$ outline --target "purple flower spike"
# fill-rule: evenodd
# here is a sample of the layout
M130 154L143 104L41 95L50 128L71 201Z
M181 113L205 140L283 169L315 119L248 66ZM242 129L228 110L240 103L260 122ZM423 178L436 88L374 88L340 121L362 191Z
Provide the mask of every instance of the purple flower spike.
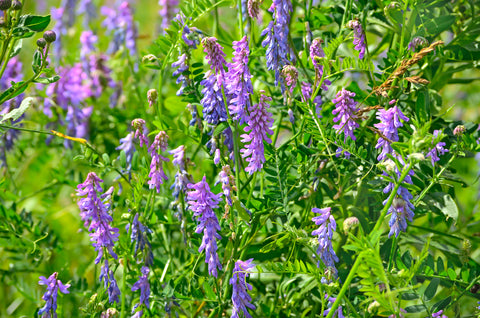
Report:
M149 176L150 180L148 182L150 189L156 188L157 193L159 193L161 184L163 184L164 180L169 180L165 173L163 169L163 162L168 162L170 159L163 157L158 152L165 151L168 145L168 136L163 130L157 134L154 141L148 150L152 158L150 166L150 171Z
M154 233L148 227L143 224L138 220L139 214L137 213L134 218L132 224L127 224L126 228L127 234L131 228L131 242L135 242L135 249L134 256L136 257L139 250L144 253L144 261L145 265L149 266L153 264L153 256L152 247L150 242L147 236L147 233Z
M170 22L174 17L178 11L178 7L179 1L177 0L159 0L158 3L161 8L159 12L160 17L161 15L162 21L161 28L164 29L168 28L170 24Z
M39 285L44 285L48 287L45 293L41 298L47 302L38 312L43 318L47 318L51 317L51 313L53 313L53 316L56 317L57 302L58 292L59 291L64 294L69 294L68 288L70 287L70 284L64 284L59 280L57 279L58 273L54 272L52 275L47 278L43 276L39 276L40 282L39 280Z
M429 151L425 157L430 157L432 165L433 165L440 160L439 156L437 155L443 155L447 152L449 152L449 150L444 148L447 144L444 142L439 142L435 144L435 140L437 140L439 135L442 132L438 130L435 130L433 134L434 138L434 142L433 140L432 143L435 146Z
M244 317L249 318L253 317L248 313L247 307L248 308L254 311L256 307L250 303L252 300L251 296L248 293L249 290L252 290L252 286L245 281L251 271L256 265L252 263L253 259L250 259L246 261L237 260L235 264L232 277L229 282L232 286L232 300L233 306L231 318L237 318Z
M250 73L248 66L249 51L247 38L245 35L242 40L233 42L234 55L232 63L228 63L228 72L226 75L226 93L232 96L229 105L229 110L231 115L234 119L239 121L240 125L247 122L248 118L248 115L246 111L250 106L250 95L253 94L253 89L251 81L252 76Z
M204 86L202 90L203 97L200 103L203 105L204 109L203 108L204 119L208 124L216 125L220 122L227 121L227 113L222 93L221 86L217 80L217 76L212 71L208 71L205 75L205 77L200 84Z
M130 170L133 158L133 156L136 150L133 142L134 134L133 132L129 132L125 137L120 139L120 145L114 149L121 151L123 150L125 152L126 158L127 170Z
M331 101L335 104L335 108L332 112L334 115L339 114L332 120L337 124L332 127L337 131L338 135L342 132L344 133L344 141L346 142L348 136L353 140L357 140L353 133L354 130L359 127L359 124L355 121L357 109L357 103L353 99L356 93L343 89L337 93L336 98Z
M100 184L104 182L93 172L89 172L85 181L77 186L77 196L87 196L79 200L78 205L80 209L80 215L85 227L89 229L92 243L98 253L95 264L98 264L103 256L104 249L108 250L113 259L117 259L117 255L113 251L114 244L118 240L119 232L118 228L114 228L109 224L114 220L109 213L111 206L109 202L113 191L113 186L103 194L98 195L103 191Z
M219 86L223 83L224 75L224 67L226 64L225 58L225 54L223 51L223 47L218 44L216 38L212 37L207 37L202 40L202 44L204 48L204 52L206 53L206 58L211 67L211 69L217 77Z
M377 149L381 148L381 153L378 155L377 160L380 161L387 159L387 154L390 154L397 158L397 155L391 146L391 142L397 142L399 139L398 132L398 128L404 126L400 119L407 122L409 120L401 111L396 105L388 110L380 109L377 114L377 119L381 122L373 125L389 140L387 140L382 137L379 138L377 144L375 148Z
M191 189L187 194L188 205L198 223L197 228L195 232L199 234L203 232L203 237L201 246L199 248L199 252L205 250L206 258L205 262L208 263L208 271L210 275L217 277L217 268L221 270L222 268L217 252L217 239L221 239L221 235L216 232L221 230L218 219L213 210L214 208L218 208L218 204L222 196L214 194L213 195L204 175L203 180L195 184L188 184L187 188Z
M131 289L133 291L141 290L140 291L140 302L134 305L132 312L133 314L137 308L141 305L143 304L144 306L148 308L149 306L150 289L150 285L148 279L148 275L150 271L149 267L143 266L141 270L142 275L138 278L137 282L134 283Z
M290 0L273 0L272 6L268 10L273 13L273 19L269 24L266 29L262 31L261 36L266 36L262 43L262 47L266 47L267 69L275 71L275 86L277 86L281 80L280 73L282 66L286 64L289 60L288 56L291 50L288 42L290 15L293 9ZM281 82L282 90L284 89L283 82Z
M149 143L147 135L147 131L144 120L140 118L139 118L132 120L131 124L134 129L135 129L135 133L134 137L135 139L139 139L140 143L140 147L143 147L144 144L147 148L149 145Z
M175 62L171 64L172 68L176 68L177 69L173 72L173 76L178 76L176 83L181 85L180 89L177 91L176 95L179 96L183 94L184 90L188 85L190 83L190 79L185 75L183 73L189 70L189 61L190 57L188 53L184 53L180 55L179 54L178 60Z
M312 41L312 45L310 47L310 57L314 66L316 73L316 79L319 80L323 76L324 66L318 61L317 61L316 57L321 58L326 57L322 48L323 40L318 38ZM322 84L322 89L324 90L328 90L327 84L328 85L332 84L330 83L332 82L325 78Z
M112 270L110 270L108 261L106 258L103 266L102 264L101 271L99 279L100 277L100 282L104 281L104 288L107 289L108 294L110 303L119 302L119 297L121 293L120 291Z
M320 215L312 218L312 220L315 224L320 226L318 229L313 231L311 235L318 236L318 241L319 245L317 249L317 253L324 264L329 274L327 278L323 277L322 279L322 283L326 283L332 280L337 278L337 270L334 263L339 261L333 249L332 240L333 234L336 230L336 223L334 218L331 214L331 207L321 209L317 208L313 208L312 212L321 214ZM320 259L317 264L318 268L320 264Z
M355 46L355 50L359 51L359 59L363 59L365 53L366 47L365 38L365 34L363 28L361 24L358 20L353 20L347 23L347 27L348 27L354 30L354 39L353 43Z
M249 163L245 170L251 174L262 169L265 159L263 142L265 141L271 144L271 140L267 135L274 134L271 129L273 122L272 114L268 110L269 106L267 102L272 100L271 98L264 95L265 91L260 91L260 103L250 106L250 117L248 121L248 126L244 128L244 131L249 133L241 135L242 141L245 144L249 142L244 148L240 150L242 156Z
M138 32L134 22L133 11L128 1L122 1L116 10L105 6L101 8L101 14L106 17L102 24L107 29L107 33L113 36L113 40L110 45L109 53L115 53L123 46L129 50L129 54L135 55L137 52L136 40Z

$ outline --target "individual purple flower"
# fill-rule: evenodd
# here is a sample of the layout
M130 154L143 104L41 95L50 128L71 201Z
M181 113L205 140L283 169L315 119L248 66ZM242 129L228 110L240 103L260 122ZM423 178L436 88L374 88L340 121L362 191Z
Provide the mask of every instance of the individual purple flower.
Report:
M290 93L293 93L293 91L296 86L298 78L298 72L296 68L294 66L290 65L285 65L282 70L282 74L285 80L285 82L286 86L290 88Z
M111 256L117 260L117 256L113 250L114 244L118 240L119 230L111 226L113 219L109 212L111 205L109 202L113 190L113 186L103 194L100 193L103 191L100 184L104 182L94 172L90 172L87 176L85 182L78 185L76 191L78 196L85 197L79 200L78 205L80 209L80 215L85 227L90 231L90 239L98 254L95 260L95 264L99 263L104 254L104 249L108 250Z
M150 180L148 182L150 189L156 188L157 193L159 193L161 184L168 179L163 169L163 162L169 161L169 159L162 156L160 154L161 151L165 151L167 147L168 136L163 130L157 134L153 143L148 149L152 159L150 166L150 171L149 176Z
M248 308L254 311L256 307L251 303L252 299L248 292L250 290L252 290L252 286L246 282L246 278L250 275L251 270L256 266L254 265L253 258L245 261L237 260L234 267L232 277L229 281L230 285L232 285L232 300L233 306L231 318L237 318L244 317L249 318L253 317L249 314L247 307Z
M221 182L223 195L224 195L226 203L231 207L233 203L232 198L232 193L235 188L235 180L232 174L231 169L229 165L224 165L226 166L222 166L222 168L219 174L219 179L216 183Z
M242 156L249 163L245 170L251 174L262 169L265 160L264 151L264 146L263 142L272 143L271 139L267 135L274 134L271 129L273 122L272 114L268 110L269 106L267 102L272 100L271 98L266 96L264 91L260 91L260 99L259 103L251 106L249 110L250 114L247 127L243 130L248 133L241 135L242 143L246 144L245 147L240 150Z
M189 85L190 81L190 80L187 75L182 74L189 70L189 61L190 57L188 53L186 52L180 55L179 54L178 60L175 62L171 64L172 68L176 68L172 75L174 76L178 76L176 83L181 85L180 89L177 91L176 95L179 96L183 94L185 88Z
M109 267L108 259L106 257L104 263L101 268L100 277L99 275L100 282L104 281L104 288L108 290L107 291L110 303L119 302L121 302L120 301L119 297L121 293L118 286L117 282L114 276L114 273Z
M206 59L210 65L211 69L216 76L217 77L218 85L222 85L224 78L224 67L226 64L225 58L225 54L223 51L223 47L218 44L216 38L212 37L207 37L202 40L202 44L204 48L204 52L206 53Z
M306 82L302 82L301 87L302 97L302 101L308 104L308 100L310 99L313 92L312 90L312 86L310 83ZM322 103L322 99L320 95L318 95L314 97L313 103L315 106L316 114L318 118L322 118L321 113L322 108L321 107Z
M148 279L148 275L150 271L149 267L143 266L141 269L142 276L141 274L138 279L133 285L131 289L133 291L141 290L140 291L140 299L139 303L135 304L133 308L132 313L133 314L137 308L143 304L147 309L149 306L150 289L150 285Z
M0 90L4 91L10 88L13 82L17 83L23 80L22 69L22 63L17 57L13 57L8 61L3 75L0 81ZM13 146L15 141L19 135L19 130L9 129L0 138L0 148L4 148L0 156L1 161L0 166L6 162L5 150L10 150ZM8 113L21 105L21 103L26 94L22 93L15 97L4 102L1 106L0 111L0 115L4 115ZM24 117L23 115L16 120L11 122L12 125L20 125L20 123Z
M147 237L148 233L154 233L148 227L143 224L138 220L140 214L136 213L134 218L131 224L127 224L126 228L127 234L131 228L131 233L130 237L132 243L135 242L135 249L134 256L136 257L139 250L144 253L144 263L147 267L153 265L153 255L151 243Z
M289 60L288 56L291 50L288 43L289 32L290 14L293 9L290 0L273 0L272 6L268 10L273 13L273 19L269 24L266 29L262 31L261 36L266 36L262 42L262 46L266 47L267 69L275 71L275 86L277 86L281 80L280 73L282 66L286 64ZM283 91L283 80L281 84Z
M400 186L396 194L392 204L389 209L387 213L391 215L389 223L390 228L389 237L395 234L396 238L400 233L400 231L405 232L407 228L407 220L411 222L413 221L415 207L411 201L413 198L413 196L406 187ZM390 193L394 188L395 184L390 182L383 191L385 193ZM405 183L412 184L413 183L411 177L414 171L410 171L410 175L407 175L403 182ZM396 169L396 174L400 178L401 172ZM387 203L388 199L383 202L384 206Z
M321 214L312 218L313 222L320 227L312 232L312 235L318 236L318 241L319 245L317 249L317 253L325 266L327 270L329 270L331 274L326 278L322 278L322 283L325 283L337 278L337 270L334 263L339 261L339 260L333 248L332 241L333 234L336 230L336 223L334 218L331 214L331 207L321 209L317 208L313 208L311 212ZM317 264L318 268L320 265L320 259Z
M217 217L212 209L218 208L218 204L220 200L220 195L216 195L212 193L204 175L203 180L195 184L189 184L187 187L191 190L187 193L187 197L189 208L192 212L198 223L195 233L203 233L202 243L198 251L201 252L205 249L206 258L205 262L208 263L208 271L210 275L217 277L217 268L221 270L222 268L217 252L217 240L222 238L218 232L221 230Z
M397 142L399 139L398 132L398 128L403 126L403 124L400 120L407 122L409 121L409 118L405 116L397 106L395 106L387 110L381 108L377 113L377 118L380 122L374 125L382 134L378 140L375 148L377 149L381 148L381 153L378 155L377 160L380 161L387 159L387 154L390 154L397 158L397 156L391 146L391 142ZM386 137L387 139L382 138Z
M80 36L81 49L80 50L80 59L82 62L83 69L86 73L90 71L89 65L90 67L89 58L88 60L89 55L95 52L95 46L98 41L98 37L91 31L89 30L87 31L83 31Z
M356 118L355 114L358 110L357 103L353 99L356 93L343 89L336 94L336 98L331 101L335 104L335 108L332 112L332 114L337 115L332 121L339 124L334 125L333 127L339 135L342 131L344 135L344 141L346 142L348 136L353 140L357 140L353 133L354 130L360 126L355 120Z
M137 35L137 30L134 22L133 11L128 1L121 1L116 10L105 6L101 7L101 13L105 18L102 24L107 30L107 33L113 36L113 40L110 45L109 53L115 53L123 46L129 50L129 54L134 55L137 53L136 41Z
M323 41L322 39L317 38L312 41L312 43L310 47L310 57L314 66L316 74L316 80L321 80L319 79L323 77L324 67L321 62L316 59L317 58L321 58L325 57L325 55L322 47ZM322 85L322 89L324 90L328 90L327 84L328 85L332 84L331 83L328 79L324 79Z
M227 113L221 87L214 72L208 70L204 78L200 84L204 86L202 90L203 97L201 103L203 106L203 111L204 119L208 124L216 125L220 122L227 121Z
M198 115L198 110L196 105L188 103L186 107L189 112L191 113L192 117L192 118L189 123L190 126L198 126L196 127L200 130L202 130L202 123L201 119Z
M327 298L329 307L328 308L324 310L324 316L327 316L329 313L331 309L331 307L336 300L336 297L330 297L326 294L325 293L325 298L326 300ZM332 317L342 318L346 318L345 317L343 313L343 309L342 306L339 306L336 310Z
M171 186L174 190L172 194L178 200L180 193L186 193L187 185L192 182L190 174L186 171L185 156L185 147L183 145L179 147L169 152L169 153L173 155L173 162L172 160L173 165L178 167L177 173L176 173L174 182Z
M354 33L354 39L353 43L355 46L355 50L359 51L359 59L363 59L365 52L366 48L365 35L363 28L361 24L358 20L351 20L351 21L347 23L347 27L353 29Z
M443 314L443 310L440 310L434 313L432 313L431 317L434 318L447 318L449 317Z
M149 140L148 142L147 132L144 119L138 118L133 120L132 119L131 125L135 131L134 138L139 140L140 144L140 147L143 147L143 145L149 146Z
M125 137L120 139L120 145L114 149L121 151L124 151L125 153L126 158L127 170L130 170L133 158L133 156L136 150L135 147L133 140L134 140L134 134L133 132L129 132Z
M160 15L162 19L161 28L165 30L169 27L170 23L170 22L174 17L178 11L178 7L179 1L177 0L159 0L158 3L161 9L160 8L159 15Z
M434 139L432 142L433 146L434 145L432 149L429 151L425 157L430 157L432 165L433 165L440 160L439 155L443 155L447 152L449 152L449 150L444 148L446 145L446 143L440 141L435 144L436 139L437 140L441 140L442 139L438 137L441 133L441 131L436 129L433 133Z
M231 96L229 106L230 115L236 120L238 120L240 125L248 121L248 115L246 111L250 105L250 97L253 92L253 88L251 80L252 76L248 67L249 50L247 37L245 36L239 41L234 41L233 43L234 55L232 63L228 63L228 72L226 75L225 91Z
M414 37L408 45L408 50L415 52L416 48L419 47L423 47L427 45L428 45L428 41L424 38L419 36L415 37Z
M44 318L57 317L56 311L57 307L57 303L58 291L64 294L69 294L68 288L70 287L70 284L64 284L59 280L57 278L58 274L59 273L55 272L47 278L43 276L38 277L40 278L39 285L44 285L48 288L45 293L41 298L47 302L38 312L39 315Z

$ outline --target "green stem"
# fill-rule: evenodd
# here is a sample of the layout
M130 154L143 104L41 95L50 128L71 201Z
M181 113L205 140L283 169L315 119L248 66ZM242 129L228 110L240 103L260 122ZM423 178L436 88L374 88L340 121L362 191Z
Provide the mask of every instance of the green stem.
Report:
M0 71L0 77L1 79L4 73L9 60L10 60L10 55L12 51L14 46L15 46L15 39L12 43L8 43L8 48L7 50L5 63L2 66L2 67ZM4 60L2 59L6 56L2 56L1 60Z
M122 287L121 306L121 318L124 318L126 314L126 294L127 292L126 287L127 289L126 282L127 281L126 276L127 272L126 267L127 261L126 257L123 257L123 276Z
M341 289L336 298L335 302L333 303L331 308L326 318L332 318L335 312L339 306L341 301L347 290L348 289L351 282L355 276L357 270L360 265L361 261L363 261L363 253L364 252L360 253L355 262L346 279L344 284L343 284Z

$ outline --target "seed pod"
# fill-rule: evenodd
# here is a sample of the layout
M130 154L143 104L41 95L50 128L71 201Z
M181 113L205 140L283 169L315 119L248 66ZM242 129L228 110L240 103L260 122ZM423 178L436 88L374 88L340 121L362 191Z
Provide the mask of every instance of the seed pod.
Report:
M43 38L39 38L36 43L37 43L37 45L38 47L43 49L43 47L44 49L47 43L45 39Z
M12 0L0 0L0 10L5 11L9 9L12 5Z
M56 39L56 33L53 31L49 30L44 32L43 37L46 41L47 43L51 43L55 41Z
M18 0L14 0L12 3L12 9L16 11L17 11L21 9L22 9L22 3Z

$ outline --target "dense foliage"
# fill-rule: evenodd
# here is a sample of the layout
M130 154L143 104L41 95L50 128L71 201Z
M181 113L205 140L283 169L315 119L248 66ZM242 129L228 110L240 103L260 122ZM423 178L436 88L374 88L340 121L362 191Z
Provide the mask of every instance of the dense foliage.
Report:
M56 1L0 0L0 145L0 316L131 317L474 317L480 314L480 241L479 184L480 141L479 120L480 3L476 1L356 0L337 1L255 0L136 1L68 0Z

